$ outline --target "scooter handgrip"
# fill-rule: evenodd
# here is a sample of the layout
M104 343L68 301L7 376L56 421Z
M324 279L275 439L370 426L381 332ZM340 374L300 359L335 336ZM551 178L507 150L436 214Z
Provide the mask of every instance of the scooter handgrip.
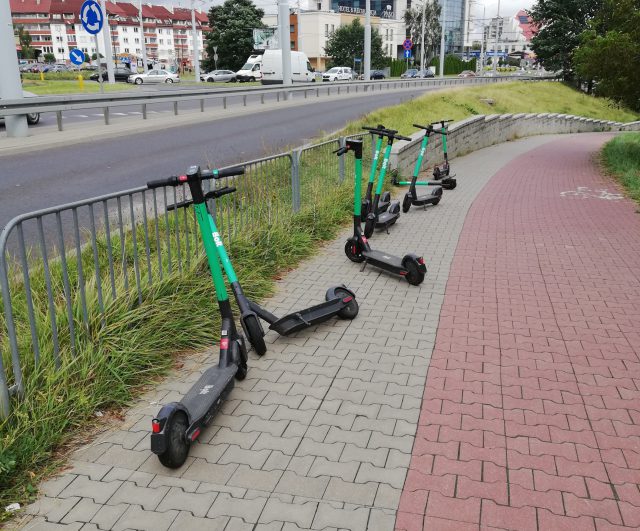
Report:
M394 136L395 139L402 140L410 141L413 140L409 137L404 136L396 134Z
M338 156L341 156L349 151L347 147L342 147L332 152L334 153Z
M236 191L236 187L224 187L222 188L213 190L204 195L206 199L209 199L214 198L218 198L224 195L235 192Z
M385 129L383 126L379 125L377 127L373 127L365 126L362 127L363 130L378 132L379 131L385 131Z
M181 182L178 176L173 176L168 178L149 181L147 183L147 188L151 189L158 188L166 186L178 186Z
M242 165L237 167L223 169L218 171L217 175L214 175L214 178L218 178L236 176L245 174L245 169Z
M418 129L423 129L428 131L433 129L431 124L427 126L418 124L413 124L413 127L420 128Z
M166 209L168 211L176 210L179 208L185 208L193 204L193 200L189 198L189 200L182 201L174 204L168 205Z

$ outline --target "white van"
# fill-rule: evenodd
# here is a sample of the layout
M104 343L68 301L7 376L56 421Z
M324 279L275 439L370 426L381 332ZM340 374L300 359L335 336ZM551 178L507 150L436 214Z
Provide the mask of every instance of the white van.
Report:
M252 54L247 60L240 70L237 71L235 75L236 80L241 82L248 81L260 81L262 78L262 69L261 69L263 58L263 54Z
M265 50L262 62L262 84L266 85L271 84L283 84L282 59L282 50ZM296 83L315 82L315 74L305 53L297 51L291 51L291 67L292 81Z

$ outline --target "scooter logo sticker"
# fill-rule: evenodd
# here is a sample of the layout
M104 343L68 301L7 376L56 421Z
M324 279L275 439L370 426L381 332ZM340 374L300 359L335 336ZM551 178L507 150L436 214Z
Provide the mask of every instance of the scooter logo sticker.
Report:
M227 338L222 338L220 341L220 349L223 350L227 350L229 346L229 339Z
M220 247L223 246L223 243L218 232L213 232L213 237L216 247Z
M374 154L374 160L378 158L380 153L379 149L378 151L377 149Z
M386 170L388 163L388 159L384 159L386 160L383 160L382 168L380 169L385 170Z
M420 156L423 157L425 153L426 149L427 148L421 148L420 152Z
M206 385L200 390L199 394L201 395L205 395L209 393L214 387L215 389L215 385Z

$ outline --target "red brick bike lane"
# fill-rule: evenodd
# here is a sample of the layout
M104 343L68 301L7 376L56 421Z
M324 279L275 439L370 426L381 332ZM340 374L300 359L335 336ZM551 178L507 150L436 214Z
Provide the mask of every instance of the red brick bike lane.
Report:
M557 139L514 160L492 178L468 212L452 265L429 369L411 463L397 513L396 529L505 529L575 530L640 528L640 216L634 203L621 197L619 189L599 171L594 157L609 136L584 134Z

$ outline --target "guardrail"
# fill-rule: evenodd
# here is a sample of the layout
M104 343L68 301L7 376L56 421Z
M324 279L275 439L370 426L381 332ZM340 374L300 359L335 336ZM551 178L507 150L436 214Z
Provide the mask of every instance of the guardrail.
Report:
M33 385L33 375L63 369L76 358L80 349L94 346L94 338L100 327L109 326L109 309L115 300L128 297L132 306L142 303L162 280L172 274L181 275L190 269L203 254L193 209L168 210L168 206L189 197L188 188L149 189L140 187L27 213L13 218L0 232L0 336L0 420L11 412L11 396L25 396ZM268 225L287 226L293 214L312 208L316 197L330 187L337 186L352 174L332 151L345 143L345 136L319 144L307 146L289 152L242 163L245 168L244 176L229 178L223 184L236 186L236 193L210 202L210 208L231 252L237 235ZM371 148L365 143L366 162L370 159Z
M102 109L105 125L109 125L111 109L123 106L140 105L142 118L147 119L149 105L160 103L172 103L175 116L179 113L179 104L196 101L200 102L200 111L205 112L206 104L216 100L226 110L231 98L239 98L243 106L247 106L248 102L265 103L265 96L273 96L277 102L298 98L308 98L310 94L318 98L322 95L331 95L367 93L423 87L436 87L489 84L514 81L514 77L506 76L497 77L408 79L404 80L387 80L326 83L316 82L285 87L281 85L241 88L218 89L200 88L130 94L115 93L88 95L45 96L34 98L23 98L11 100L0 100L0 116L8 116L50 112L56 114L58 130L63 131L63 112L74 110ZM533 77L518 77L517 80L547 80L553 78Z

